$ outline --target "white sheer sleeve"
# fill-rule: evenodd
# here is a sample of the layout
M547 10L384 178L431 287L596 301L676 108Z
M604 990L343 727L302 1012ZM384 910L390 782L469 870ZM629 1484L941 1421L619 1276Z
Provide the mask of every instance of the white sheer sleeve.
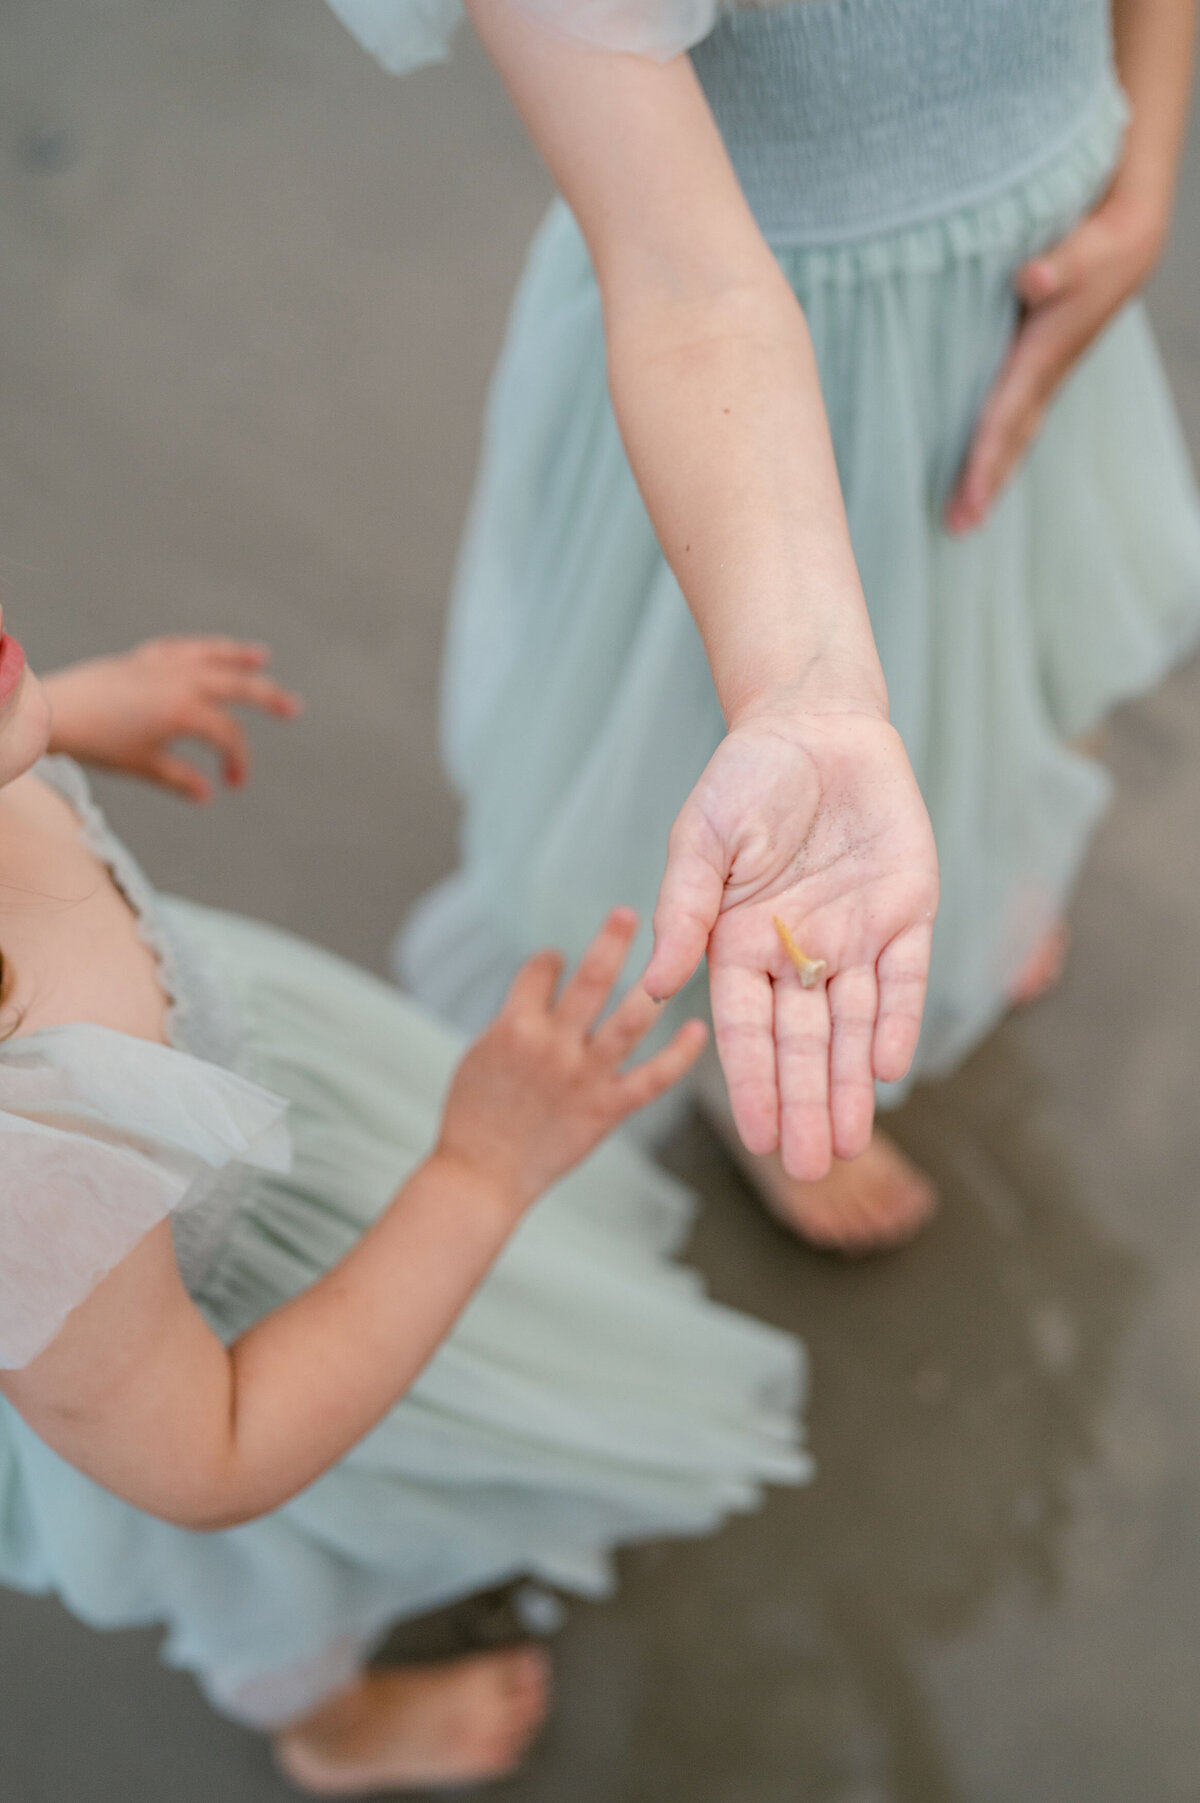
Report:
M728 0L515 0L546 27L564 37L596 48L637 53L663 62L706 37L728 6ZM388 70L397 74L447 58L451 38L463 15L461 0L328 0L329 6L365 48Z
M197 1177L235 1162L283 1172L290 1165L290 1145L284 1121L286 1102L232 1073L172 1049L82 1024L46 1030L0 1047L0 1368L23 1367L50 1343L68 1315L151 1228L187 1203Z
M397 75L448 58L450 41L463 16L462 0L327 0L333 12L366 49L386 70Z

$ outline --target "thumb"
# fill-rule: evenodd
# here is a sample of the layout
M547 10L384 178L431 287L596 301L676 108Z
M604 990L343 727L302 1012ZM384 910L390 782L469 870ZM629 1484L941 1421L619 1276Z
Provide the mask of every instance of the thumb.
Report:
M1032 307L1058 298L1074 286L1082 274L1082 264L1086 254L1089 220L1085 220L1057 243L1029 260L1018 269L1014 277L1014 288L1019 299Z
M677 819L669 837L667 862L653 916L654 950L643 979L644 988L657 1000L664 1000L675 994L695 971L707 949L709 937L719 915L730 861L728 851L701 814L689 802Z

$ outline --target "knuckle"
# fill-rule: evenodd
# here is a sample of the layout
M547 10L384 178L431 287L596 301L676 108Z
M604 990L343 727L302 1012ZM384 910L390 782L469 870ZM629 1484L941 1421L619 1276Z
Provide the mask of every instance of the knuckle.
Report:
M824 1033L810 1029L785 1028L777 1029L776 1042L780 1054L795 1058L811 1059L825 1056L828 1048L828 1036Z
M764 1035L763 1029L753 1022L736 1018L732 1020L724 1019L717 1022L714 1030L717 1043L722 1050L729 1049L736 1050L745 1046L755 1046L762 1042Z

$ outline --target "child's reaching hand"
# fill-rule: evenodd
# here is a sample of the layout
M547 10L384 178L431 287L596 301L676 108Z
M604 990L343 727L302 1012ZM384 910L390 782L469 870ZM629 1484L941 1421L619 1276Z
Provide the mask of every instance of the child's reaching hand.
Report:
M175 740L187 737L209 745L218 755L223 783L237 787L246 781L249 768L249 749L245 731L230 709L235 705L248 705L280 718L292 718L301 710L301 700L265 673L271 655L267 647L228 638L168 637L148 641L127 652L73 665L42 680L54 712L50 750L153 781L195 802L207 802L213 789L208 776L173 748Z
M523 1208L589 1154L621 1121L665 1092L686 1073L704 1045L707 1030L701 1021L688 1021L662 1050L627 1071L622 1066L658 1019L659 1006L638 983L604 1021L600 1020L637 929L637 917L630 908L615 908L560 991L562 959L556 952L539 952L523 965L497 1018L468 1051L458 1069L447 1100L436 1156L470 1170Z

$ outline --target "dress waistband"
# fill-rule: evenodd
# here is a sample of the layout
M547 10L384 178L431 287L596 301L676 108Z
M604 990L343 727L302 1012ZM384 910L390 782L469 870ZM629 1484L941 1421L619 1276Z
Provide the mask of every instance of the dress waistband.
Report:
M1041 166L1106 109L1119 126L1125 105L1114 73L1107 0L795 0L790 6L736 9L690 54L747 197L766 236L777 245L835 243L874 235L982 200Z

